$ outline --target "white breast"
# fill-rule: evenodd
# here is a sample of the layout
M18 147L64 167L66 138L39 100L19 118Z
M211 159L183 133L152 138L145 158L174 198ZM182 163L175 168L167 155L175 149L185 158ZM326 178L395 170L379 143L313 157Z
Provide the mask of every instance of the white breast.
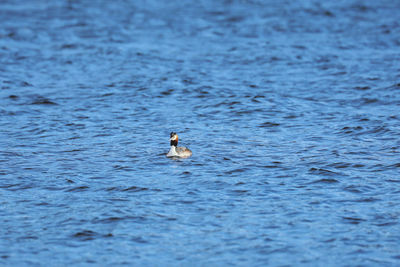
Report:
M170 157L178 156L177 152L176 151L176 147L172 145L167 155L165 156Z

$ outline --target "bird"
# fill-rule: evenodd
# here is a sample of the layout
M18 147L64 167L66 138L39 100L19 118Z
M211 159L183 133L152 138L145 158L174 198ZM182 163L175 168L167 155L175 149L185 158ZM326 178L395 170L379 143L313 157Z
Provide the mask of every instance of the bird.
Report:
M192 151L189 149L185 147L178 147L178 136L176 132L171 132L170 135L170 149L166 156L168 157L172 157L187 158L191 156L192 155Z

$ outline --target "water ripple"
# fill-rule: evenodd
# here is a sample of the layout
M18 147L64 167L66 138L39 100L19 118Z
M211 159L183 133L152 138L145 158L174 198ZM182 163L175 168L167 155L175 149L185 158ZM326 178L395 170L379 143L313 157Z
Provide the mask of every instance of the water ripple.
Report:
M166 265L241 265L245 266L340 265L350 262L354 265L396 266L399 260L398 187L400 119L396 112L399 106L399 4L395 1L343 1L339 2L297 1L206 1L186 3L174 1L89 1L0 1L0 184L0 221L0 265L10 266L53 265ZM184 160L166 158L171 130L179 133L179 145L190 147L194 156Z

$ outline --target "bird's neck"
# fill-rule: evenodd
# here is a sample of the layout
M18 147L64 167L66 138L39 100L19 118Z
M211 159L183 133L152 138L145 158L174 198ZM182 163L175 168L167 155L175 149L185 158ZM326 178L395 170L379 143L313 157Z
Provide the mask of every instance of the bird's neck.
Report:
M178 140L171 140L170 142L171 148L173 146L177 147L178 143Z

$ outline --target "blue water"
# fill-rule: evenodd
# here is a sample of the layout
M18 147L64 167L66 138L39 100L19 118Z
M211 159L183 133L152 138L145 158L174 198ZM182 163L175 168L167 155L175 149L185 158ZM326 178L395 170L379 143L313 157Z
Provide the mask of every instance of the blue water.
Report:
M39 1L7 0L0 4L0 265L15 266L135 265L146 266L398 266L400 262L400 21L400 1L320 1L314 0L292 1ZM167 159L170 131L178 131L180 143L193 151L193 157L183 160Z

